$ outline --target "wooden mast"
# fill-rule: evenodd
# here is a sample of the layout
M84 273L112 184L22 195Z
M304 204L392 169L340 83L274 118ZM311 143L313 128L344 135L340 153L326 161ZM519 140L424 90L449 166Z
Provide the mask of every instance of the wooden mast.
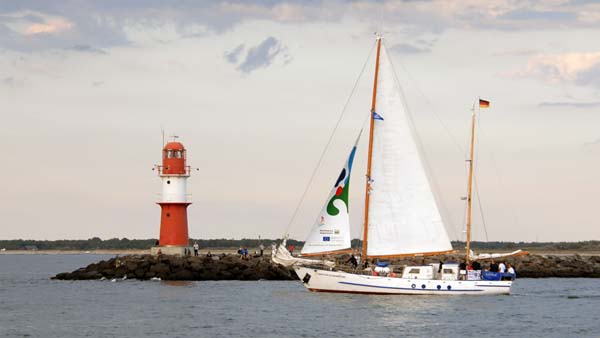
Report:
M468 184L467 207L467 212L466 235L466 261L467 267L470 263L470 249L471 235L472 213L472 199L473 177L474 148L475 128L475 121L476 117L475 110L475 103L472 109L471 134L470 151L470 155L468 160L469 164Z
M363 236L362 253L361 255L363 263L367 261L368 225L369 209L369 205L371 185L371 175L372 153L373 142L374 124L374 115L376 106L379 63L381 44L381 36L377 36L377 52L376 57L374 81L372 99L370 122L369 144L368 153L368 158L366 178L365 200L365 204Z

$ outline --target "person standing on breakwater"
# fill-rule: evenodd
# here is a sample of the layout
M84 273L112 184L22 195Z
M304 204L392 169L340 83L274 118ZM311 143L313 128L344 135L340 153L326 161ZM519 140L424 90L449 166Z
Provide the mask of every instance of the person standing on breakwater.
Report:
M196 256L198 256L199 246L198 242L195 242L193 246L194 252L194 256L198 257Z
M263 255L264 250L264 246L261 242L259 246L260 252L260 257L264 256Z

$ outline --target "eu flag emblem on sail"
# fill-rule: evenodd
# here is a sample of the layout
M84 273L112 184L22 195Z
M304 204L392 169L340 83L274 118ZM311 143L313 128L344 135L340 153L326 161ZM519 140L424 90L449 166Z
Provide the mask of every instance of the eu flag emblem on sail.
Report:
M372 115L373 119L378 120L384 121L383 120L385 119L382 116L377 113L378 112L373 111Z

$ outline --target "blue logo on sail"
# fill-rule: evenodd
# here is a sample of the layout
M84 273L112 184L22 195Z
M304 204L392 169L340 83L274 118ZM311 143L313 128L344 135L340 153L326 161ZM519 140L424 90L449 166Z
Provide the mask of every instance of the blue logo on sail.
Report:
M385 119L382 116L377 113L378 112L373 111L372 114L373 119L375 120L379 120L383 121Z
M332 239L328 236L324 236L323 239L324 242L328 242Z

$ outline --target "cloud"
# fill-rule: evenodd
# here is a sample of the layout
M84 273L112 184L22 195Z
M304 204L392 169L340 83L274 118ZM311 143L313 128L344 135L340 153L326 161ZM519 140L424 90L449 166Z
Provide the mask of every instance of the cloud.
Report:
M22 84L23 82L14 78L15 77L10 76L1 80L1 83L6 86L11 87L15 87Z
M597 139L593 141L584 143L584 146L590 146L599 145L600 143L600 138Z
M400 43L394 45L390 47L390 51L401 54L414 54L427 53L431 52L431 48L429 47L416 46L408 43Z
M89 45L75 45L73 46L65 49L73 51L89 53L96 54L108 54L107 52L101 49L93 47Z
M58 20L53 20L43 23L34 23L27 27L24 34L26 35L47 34L52 34L62 32L62 31L71 29L74 24L64 19L56 19Z
M267 67L272 64L272 63L279 54L284 55L284 59L289 59L289 56L285 57L285 54L281 54L287 50L287 48L283 46L279 40L271 36L267 38L256 46L249 48L245 57L242 62L238 65L237 69L244 73L249 73L258 69Z
M238 62L239 57L243 51L245 47L244 48L244 44L240 44L235 48L231 51L225 52L224 57L229 63L233 63L234 64Z
M288 24L302 24L316 22L341 22L345 19L352 19L371 24L382 19L390 29L409 27L412 31L438 34L447 29L475 29L508 30L590 28L600 28L600 4L592 1L575 1L559 0L549 1L533 0L527 1L473 0L390 1L372 0L349 1L345 0L282 0L180 1L175 4L163 1L111 0L51 1L22 0L18 1L0 1L0 47L23 51L34 51L83 44L87 44L102 48L135 43L144 33L164 27L174 27L175 34L169 36L170 40L186 37L199 37L226 32L243 23L251 21L270 21ZM413 44L399 48L403 53L426 52L426 45ZM34 36L41 36L45 39L26 39Z
M514 49L495 52L496 53L490 54L493 56L528 56L535 55L540 53L540 51L533 49L523 48L525 49Z
M523 71L518 71L511 74L515 77L528 77L537 78L553 84L568 82L584 86L589 85L596 86L600 86L600 52L594 52L592 53L576 53L554 54L541 54L531 57L528 61L527 68Z
M600 107L600 102L543 102L539 104L538 103L538 107L545 108L561 108L559 107L574 108L582 109L589 108Z

